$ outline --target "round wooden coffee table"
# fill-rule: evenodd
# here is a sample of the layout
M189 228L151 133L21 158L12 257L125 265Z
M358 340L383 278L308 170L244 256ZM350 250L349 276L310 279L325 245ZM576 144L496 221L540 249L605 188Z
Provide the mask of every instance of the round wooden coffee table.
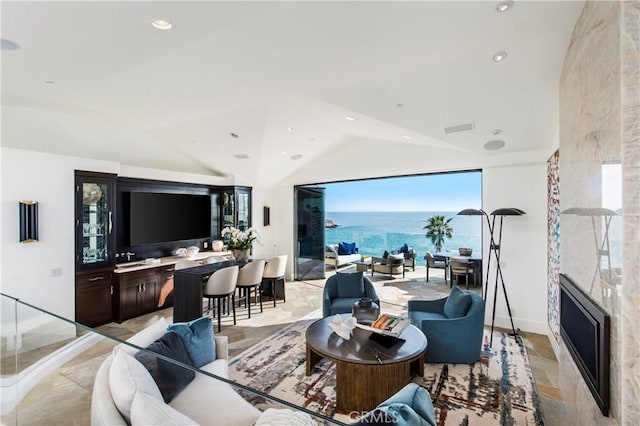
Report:
M388 349L369 339L372 332L357 328L353 330L350 340L342 339L329 328L330 316L312 323L306 331L306 374L310 375L314 365L324 357L336 362L336 410L341 413L369 411L394 394L411 381L412 374L424 375L424 356L427 346L427 339L419 329L411 325L402 333L399 340ZM345 320L351 314L342 314Z

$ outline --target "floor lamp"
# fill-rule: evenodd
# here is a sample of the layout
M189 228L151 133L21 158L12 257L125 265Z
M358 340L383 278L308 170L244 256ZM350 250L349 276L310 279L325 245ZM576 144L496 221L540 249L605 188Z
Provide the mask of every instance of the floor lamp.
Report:
M494 254L496 261L496 273L494 285L494 291L490 343L492 347L493 330L494 330L498 285L500 281L506 303L512 329L514 337L518 335L514 325L509 301L500 264L500 257L502 233L504 216L518 216L526 214L522 209L512 208L501 208L495 210L489 214L480 209L466 209L459 212L458 215L482 215L486 218L489 230L490 236L489 257L488 255L486 282L483 297L486 303L489 285L491 258ZM494 235L496 230L496 216L500 217L500 224L497 237ZM492 215L492 219L488 218Z

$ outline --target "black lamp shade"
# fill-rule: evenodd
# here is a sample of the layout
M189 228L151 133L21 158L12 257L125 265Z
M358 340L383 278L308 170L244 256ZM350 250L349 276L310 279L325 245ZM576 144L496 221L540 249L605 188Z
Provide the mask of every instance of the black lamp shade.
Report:
M25 200L19 202L20 237L20 242L34 242L38 241L38 202L36 201Z
M457 215L468 215L472 216L477 215L484 215L486 214L483 210L479 209L465 209L458 212Z
M501 209L497 209L490 213L490 215L501 216L518 215L522 215L526 214L523 210L516 208L499 208Z

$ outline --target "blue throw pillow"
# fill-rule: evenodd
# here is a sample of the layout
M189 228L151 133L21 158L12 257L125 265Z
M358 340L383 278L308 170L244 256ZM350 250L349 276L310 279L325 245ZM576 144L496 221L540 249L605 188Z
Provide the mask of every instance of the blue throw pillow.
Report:
M356 254L357 252L356 247L356 243L355 242L349 243L343 242L338 245L338 254L341 255L345 255Z
M407 244L405 243L401 248L399 251L403 253L409 253L409 248Z
M451 319L454 318L460 318L466 315L471 304L471 296L466 292L462 290L457 286L453 286L447 299L444 306L443 312L446 317Z
M347 273L339 273L336 274L337 278L337 292L339 298L359 298L365 295L364 287L363 272Z
M338 255L347 255L351 254L350 251L351 250L349 244L343 242L338 244Z
M356 254L357 252L356 244L357 243L353 242L346 245L349 247L350 254Z
M215 360L215 341L213 335L212 321L210 317L202 317L190 322L175 323L168 326L166 330L176 332L181 338L185 346L193 365L198 368L206 364Z
M149 372L156 383L165 402L169 403L194 379L195 373L191 370L166 360L159 358L152 354L144 351L138 351L134 356ZM168 332L145 348L149 351L165 356L188 366L193 366L182 340L178 334L172 332Z

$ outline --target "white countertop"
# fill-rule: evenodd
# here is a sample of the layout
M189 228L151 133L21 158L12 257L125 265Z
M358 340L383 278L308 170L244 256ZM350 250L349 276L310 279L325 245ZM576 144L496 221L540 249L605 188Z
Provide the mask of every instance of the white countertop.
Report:
M148 269L170 265L174 265L178 262L184 260L195 260L200 261L205 259L210 256L232 256L232 251L221 251L217 252L211 251L202 251L193 256L189 257L172 256L153 259L143 260L118 264L116 266L114 273L125 273Z

